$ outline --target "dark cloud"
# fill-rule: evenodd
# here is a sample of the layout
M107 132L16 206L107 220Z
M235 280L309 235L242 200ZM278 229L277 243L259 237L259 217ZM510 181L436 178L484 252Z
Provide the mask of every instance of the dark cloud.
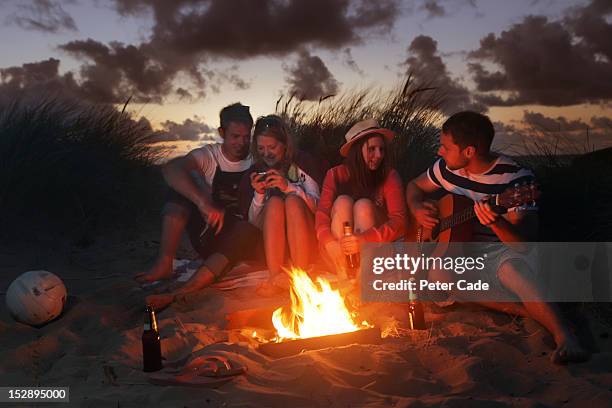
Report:
M583 8L575 8L571 14L566 19L566 24L571 27L576 36L582 39L582 45L587 48L595 55L602 54L608 61L608 63L612 62L612 25L606 17L612 15L612 3L608 0L592 0L590 4Z
M592 125L596 128L603 129L612 129L612 118L608 117L599 116L592 116L591 121Z
M398 0L386 0L374 2L366 0L343 0L339 1L315 0L266 0L258 1L244 0L234 1L212 0L204 1L182 0L171 1L161 0L116 0L117 10L123 14L137 14L145 10L151 10L155 19L150 45L163 53L186 55L203 53L209 56L241 58L263 55L286 55L300 47L309 45L337 49L348 44L360 43L370 31L389 31L398 15Z
M569 120L562 116L555 118L548 117L538 112L524 111L523 122L528 126L538 130L551 132L560 131L558 132L584 130L590 126L580 119L574 120Z
M298 58L294 66L287 66L283 67L288 74L286 80L289 85L289 93L295 96L301 100L318 100L323 97L336 94L338 92L339 84L328 69L322 60L317 56L311 55L307 50L301 50L298 55Z
M193 95L187 90L181 87L179 87L175 91L179 98L179 100L193 101L194 99Z
M472 101L470 94L467 88L451 77L437 49L437 42L428 36L422 35L415 37L408 48L408 57L403 64L416 80L423 84L438 88L445 97L444 109L446 113L452 113L459 110L469 109L480 111L485 111L484 106L476 104Z
M422 6L422 9L426 11L428 15L429 18L440 17L442 17L446 15L446 11L445 11L444 7L441 6L437 0L426 0Z
M364 73L362 69L361 69L353 58L351 49L347 47L342 52L343 59L343 63L355 72L356 72L361 75L364 75Z
M216 140L215 137L217 130L203 122L198 117L194 117L194 119L187 119L180 123L168 120L161 124L162 129L155 132L155 134L151 139L152 143L158 142L179 141L209 141Z
M45 96L59 96L82 97L83 91L77 83L70 72L60 75L59 70L60 60L53 58L48 58L50 59L37 62L23 64L19 66L0 68L0 102L3 106L5 103L24 95L35 95L39 98Z
M137 102L162 102L169 94L182 98L199 98L206 94L206 90L219 91L228 84L237 89L247 89L251 85L234 70L214 73L215 81L210 81L211 70L207 68L212 60L226 58L238 60L260 56L285 56L302 47L321 47L333 50L341 49L352 44L360 44L369 36L389 32L399 14L398 0L385 0L374 2L367 0L263 0L259 1L243 0L234 1L212 0L115 0L115 6L120 15L144 15L153 17L152 33L145 42L135 45L113 42L106 44L91 39L72 41L58 48L84 62L79 71L81 89L93 101L120 103L131 97ZM172 84L176 78L184 73L192 83L181 82L180 91ZM330 87L334 82L329 78L322 88Z
M8 15L7 22L16 24L22 28L28 30L33 30L51 33L56 33L65 30L76 31L77 28L73 18L62 8L62 3L72 3L72 1L34 0L14 2L10 1L4 2L4 7L9 7L9 3L15 3L17 11Z
M524 20L498 35L492 33L481 39L479 48L469 54L470 60L469 69L479 91L490 94L480 96L478 100L491 106L509 106L529 104L539 104L553 106L561 106L585 103L601 103L612 98L612 25L604 18L612 13L612 2L595 0L585 7L571 9L563 21L552 21L542 16L526 16ZM491 70L485 67L492 62L497 68Z
M118 103L132 96L136 102L159 102L172 91L172 81L180 68L185 69L197 83L203 84L204 80L198 72L188 71L189 66L184 66L177 62L171 65L165 64L154 56L148 47L143 45L136 46L113 42L107 45L91 39L74 41L61 45L60 49L79 59L92 62L83 64L80 69L81 85L89 99L100 102Z

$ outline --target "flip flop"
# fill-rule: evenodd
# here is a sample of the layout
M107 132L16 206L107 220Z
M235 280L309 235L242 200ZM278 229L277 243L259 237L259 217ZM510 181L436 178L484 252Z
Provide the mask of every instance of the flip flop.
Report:
M234 367L227 358L220 356L198 356L190 361L181 368L176 368L183 362L188 360L184 358L173 362L166 363L166 368L163 373L157 373L149 375L148 381L157 385L172 385L202 387L210 387L214 388L222 385L232 380L233 377L242 374L246 373L246 367Z

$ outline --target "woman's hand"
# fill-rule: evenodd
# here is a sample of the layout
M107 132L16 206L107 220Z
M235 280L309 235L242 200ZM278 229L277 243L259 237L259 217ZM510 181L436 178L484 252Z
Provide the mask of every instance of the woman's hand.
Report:
M266 185L266 181L262 176L255 172L252 172L250 175L251 185L256 192L260 194L264 194L265 193Z
M342 236L340 239L340 244L342 251L344 255L349 255L357 253L360 251L360 240L358 236L353 234L348 236Z
M281 192L286 193L288 190L289 183L287 179L283 176L275 169L268 170L265 182L266 184L266 188L278 188Z

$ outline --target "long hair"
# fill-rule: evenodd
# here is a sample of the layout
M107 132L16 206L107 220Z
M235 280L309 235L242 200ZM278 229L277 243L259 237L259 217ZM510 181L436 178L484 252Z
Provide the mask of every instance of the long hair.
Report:
M351 147L345 160L345 163L348 167L353 199L365 198L373 198L376 191L384 182L391 168L391 159L389 156L388 144L385 138L379 134L373 134L362 138L354 143ZM384 156L379 167L373 171L368 168L362 153L362 148L368 141L375 137L381 137L384 143Z
M266 115L258 118L255 124L255 127L253 135L253 142L251 145L253 157L256 163L263 163L263 159L260 155L257 148L257 137L263 135L272 137L281 143L285 145L285 154L283 162L279 164L280 170L285 171L293 161L294 157L294 149L292 137L287 126L281 117L277 115Z

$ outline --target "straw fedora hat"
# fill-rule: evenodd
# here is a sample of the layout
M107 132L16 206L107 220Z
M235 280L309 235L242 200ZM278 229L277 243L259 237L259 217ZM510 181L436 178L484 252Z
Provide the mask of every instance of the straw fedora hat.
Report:
M349 129L345 136L346 142L340 149L340 153L343 157L347 157L349 151L352 145L360 139L368 135L375 134L381 134L388 143L392 141L395 133L389 129L381 128L375 119L367 119L362 121L358 122Z

